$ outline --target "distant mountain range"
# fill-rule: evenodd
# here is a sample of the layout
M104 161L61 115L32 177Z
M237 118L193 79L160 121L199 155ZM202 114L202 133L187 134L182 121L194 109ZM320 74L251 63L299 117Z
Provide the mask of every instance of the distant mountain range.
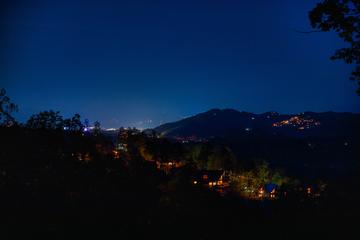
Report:
M256 114L248 112L239 111L232 109L213 109L206 112L174 122L161 125L153 129L163 137L176 138L180 140L197 141L214 138L227 138L272 137L276 136L295 137L347 137L352 138L360 136L360 114L350 113L322 112L324 113L309 112L305 112L297 114L280 114L276 112L268 112L260 114Z

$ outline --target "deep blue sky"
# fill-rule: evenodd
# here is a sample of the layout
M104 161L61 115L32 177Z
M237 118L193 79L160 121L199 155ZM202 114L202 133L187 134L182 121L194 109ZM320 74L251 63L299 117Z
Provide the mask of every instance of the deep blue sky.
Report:
M141 127L150 126L141 122L152 120L151 126L177 119L213 108L233 108L257 113L272 110L284 113L293 113L307 110L316 111L360 111L360 102L355 93L356 85L348 79L352 67L338 61L333 62L328 59L335 49L344 45L333 33L300 34L294 30L310 30L307 12L314 7L318 0L304 0L212 1L208 0L200 1L158 1L114 1L75 1L28 1L4 0L0 16L0 85L6 88L10 97L19 105L18 119L25 120L30 114L43 110L54 109L66 116L78 112L90 121L99 120L104 127L134 126Z

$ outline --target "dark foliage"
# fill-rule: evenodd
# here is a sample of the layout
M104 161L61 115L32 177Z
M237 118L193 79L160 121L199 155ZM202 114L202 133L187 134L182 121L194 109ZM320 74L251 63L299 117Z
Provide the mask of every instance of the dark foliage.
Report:
M330 58L334 60L340 59L344 61L348 64L355 64L355 68L352 73L351 79L356 81L359 85L357 92L360 96L360 0L325 0L321 2L308 14L313 28L323 31L335 31L339 36L342 39L349 45L348 47L336 50L335 54Z
M83 238L124 238L141 239L146 238L169 239L214 239L225 238L278 239L331 238L346 237L353 233L352 228L358 216L358 172L354 172L341 180L331 184L332 191L327 195L314 199L301 196L275 201L247 201L231 195L222 198L217 193L188 183L192 167L182 168L170 175L166 176L155 168L151 163L143 160L139 154L130 157L131 166L127 165L125 159L114 159L111 155L99 150L98 144L106 145L108 141L97 136L77 134L76 132L12 127L14 128L0 128L0 189L1 195L0 202L2 239L7 239L7 236L32 238L41 235L54 239ZM90 161L79 160L73 153L88 153L92 156ZM339 225L340 222L348 224L346 230Z
M12 103L10 99L6 94L6 90L2 88L0 88L0 125L9 126L16 124L15 120L12 115L13 112L18 110L18 108L16 104Z

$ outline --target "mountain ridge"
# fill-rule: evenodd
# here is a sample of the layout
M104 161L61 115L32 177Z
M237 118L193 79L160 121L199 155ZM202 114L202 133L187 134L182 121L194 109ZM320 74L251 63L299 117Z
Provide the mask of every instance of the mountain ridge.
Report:
M178 121L163 124L153 129L162 136L172 138L184 138L192 136L199 138L224 137L267 136L288 136L295 137L318 136L330 137L331 136L354 136L359 135L360 114L356 113L326 111L328 112L316 112L308 111L296 114L283 114L273 111L264 112L259 114L227 108L224 109L214 108L209 110Z

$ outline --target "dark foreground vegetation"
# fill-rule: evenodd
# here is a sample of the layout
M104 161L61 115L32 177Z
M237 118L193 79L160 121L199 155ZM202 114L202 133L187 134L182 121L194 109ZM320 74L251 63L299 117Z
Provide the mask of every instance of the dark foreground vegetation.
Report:
M339 238L350 239L356 231L359 213L359 172L355 169L349 174L329 183L326 191L317 197L300 194L292 194L274 199L252 200L231 192L223 196L213 189L193 184L189 180L193 166L186 165L167 174L163 169L158 169L154 163L144 159L133 135L128 140L127 151L119 155L113 142L101 134L87 133L80 131L67 131L52 129L34 129L14 126L0 128L0 194L1 230L2 236L30 238L41 235L53 239L82 238L106 238L197 239L241 238L262 239L288 239ZM158 139L146 137L147 141L159 143Z

